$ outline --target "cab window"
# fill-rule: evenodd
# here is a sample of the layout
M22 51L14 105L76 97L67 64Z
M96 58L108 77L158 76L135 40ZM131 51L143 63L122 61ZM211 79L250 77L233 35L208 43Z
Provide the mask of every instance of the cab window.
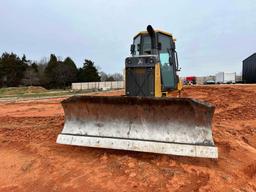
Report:
M142 51L142 55L146 55L151 54L152 47L151 46L151 39L149 35L144 35L143 38L143 44Z
M163 34L159 34L158 39L158 40L161 44L161 50L159 50L160 62L161 75L162 79L163 90L171 90L175 88L175 74L174 67L170 62L170 57L172 56L168 50L171 48L171 37L168 36Z
M161 53L166 53L169 51L167 50L171 48L171 37L163 34L159 33L158 38L159 43L161 43L161 50L158 51Z
M141 40L141 35L139 35L134 39L135 51L135 55L139 55L140 46Z

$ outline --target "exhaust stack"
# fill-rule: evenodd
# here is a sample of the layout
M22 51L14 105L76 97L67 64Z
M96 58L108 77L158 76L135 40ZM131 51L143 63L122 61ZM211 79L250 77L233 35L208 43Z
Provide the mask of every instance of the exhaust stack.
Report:
M147 27L147 31L151 39L151 42L152 54L157 54L157 46L156 35L155 31L151 25L148 25Z

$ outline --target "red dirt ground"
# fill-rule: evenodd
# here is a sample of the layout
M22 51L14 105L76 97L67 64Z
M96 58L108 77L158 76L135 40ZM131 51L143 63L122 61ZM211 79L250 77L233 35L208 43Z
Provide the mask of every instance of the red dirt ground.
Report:
M111 191L188 191L231 191L236 192L240 191L247 192L256 191L256 85L215 85L213 86L197 86L184 88L183 96L196 98L210 102L216 106L216 110L213 121L213 134L215 142L219 149L219 160L172 156L113 150L109 150L81 147L59 145L55 143L57 135L62 129L64 119L60 99L34 100L35 101L0 102L0 192L19 191ZM123 91L118 91L107 95L121 95Z

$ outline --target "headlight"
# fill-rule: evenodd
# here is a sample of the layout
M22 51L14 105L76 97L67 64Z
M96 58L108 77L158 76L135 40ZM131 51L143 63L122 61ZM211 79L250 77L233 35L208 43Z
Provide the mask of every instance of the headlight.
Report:
M153 64L154 63L154 59L152 58L150 58L149 61L149 63Z
M130 59L128 59L126 60L127 64L131 64L132 62L132 60Z

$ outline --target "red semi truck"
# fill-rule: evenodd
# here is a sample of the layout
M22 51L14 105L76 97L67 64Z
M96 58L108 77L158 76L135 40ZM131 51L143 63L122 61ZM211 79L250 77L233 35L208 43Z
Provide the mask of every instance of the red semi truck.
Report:
M190 76L186 77L186 84L188 85L192 85L196 84L196 77L194 76Z

